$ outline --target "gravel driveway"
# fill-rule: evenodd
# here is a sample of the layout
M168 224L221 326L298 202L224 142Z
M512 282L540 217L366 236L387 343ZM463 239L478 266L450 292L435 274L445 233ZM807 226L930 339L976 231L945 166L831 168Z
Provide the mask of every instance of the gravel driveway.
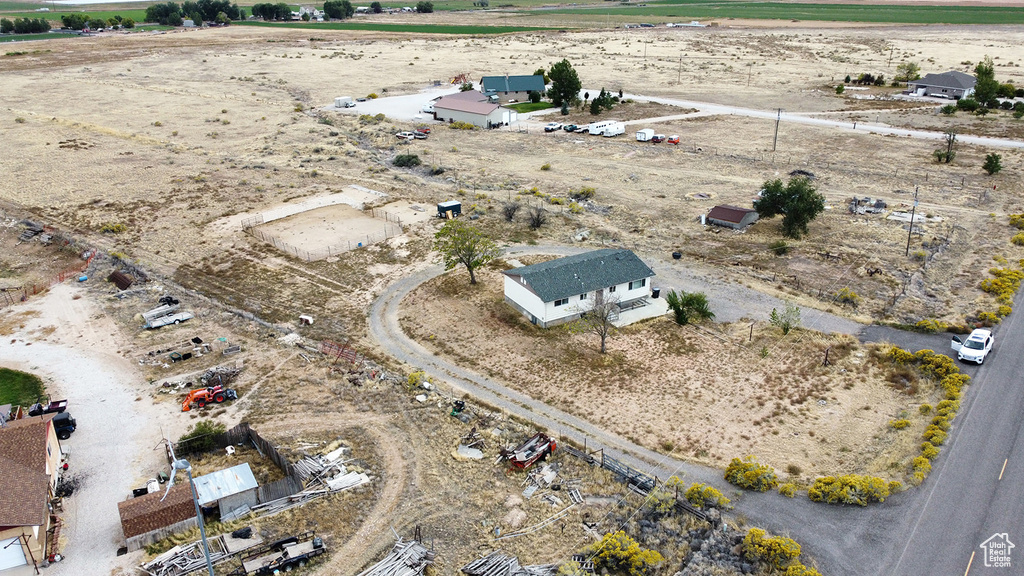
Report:
M88 298L72 299L82 288L76 285L55 285L46 295L31 300L11 313L25 313L24 327L0 342L0 365L37 374L44 380L52 397L69 399L68 411L77 420L78 428L69 440L61 442L63 450L70 451L68 474L81 482L72 496L65 499L61 535L63 561L50 566L45 573L51 576L109 576L114 569L138 558L138 553L118 558L116 552L122 540L117 504L128 496L145 471L157 469L164 465L160 451L154 450L161 438L159 423L151 414L153 408L149 402L136 402L137 392L130 386L138 379L134 365L118 354L117 327Z

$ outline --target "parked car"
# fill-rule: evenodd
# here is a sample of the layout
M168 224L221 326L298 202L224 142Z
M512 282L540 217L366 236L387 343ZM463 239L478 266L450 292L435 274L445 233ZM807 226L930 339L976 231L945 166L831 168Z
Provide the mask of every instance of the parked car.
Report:
M974 362L981 365L992 349L994 339L990 330L984 329L975 329L967 338L966 340L962 340L959 336L953 336L951 343L951 348L958 352L958 360Z
M67 400L51 400L48 395L45 397L40 397L37 402L30 406L28 413L29 416L38 416L50 413L61 413L66 410L68 402Z
M589 133L589 126L587 125L582 125L584 126L580 126L573 131L575 133Z
M568 124L563 126L563 130L570 133L575 132L578 128L578 126L574 124Z
M562 128L562 124L558 122L550 122L544 126L544 132L554 132L559 130Z
M661 134L655 134L651 139L652 144L653 143L660 143L665 141L666 139L665 135Z
M417 130L413 134L414 138L417 139L427 139L428 137L428 133Z
M76 429L77 427L75 419L71 417L70 413L66 412L62 412L57 414L52 420L57 437L62 440L67 440Z
M396 134L395 135L397 138L409 141L415 139L414 133L407 131L403 131Z
M430 134L431 132L431 128L427 127L418 127L415 132L426 134Z
M668 137L667 141L669 144L673 144L678 145L681 138L677 135L672 135Z

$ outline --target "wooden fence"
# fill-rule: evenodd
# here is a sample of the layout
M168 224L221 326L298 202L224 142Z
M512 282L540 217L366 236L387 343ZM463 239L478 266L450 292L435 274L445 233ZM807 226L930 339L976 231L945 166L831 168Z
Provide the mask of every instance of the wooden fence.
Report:
M303 489L303 484L292 463L280 453L274 444L264 438L245 421L219 434L199 437L175 444L174 449L175 455L180 458L190 454L196 454L216 450L221 450L231 445L251 444L260 454L274 462L285 474L284 478L258 487L257 498L260 503L274 500L295 494ZM170 451L167 452L168 460L170 460Z

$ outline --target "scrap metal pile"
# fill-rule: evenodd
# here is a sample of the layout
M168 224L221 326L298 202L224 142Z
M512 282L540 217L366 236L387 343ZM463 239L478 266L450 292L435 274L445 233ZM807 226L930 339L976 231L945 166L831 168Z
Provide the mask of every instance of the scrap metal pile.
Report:
M415 540L404 541L399 537L393 549L386 557L363 572L358 576L421 576L428 565L432 564L436 553Z
M461 571L469 576L554 576L557 571L557 564L527 566L521 566L515 556L506 556L499 549L464 566Z

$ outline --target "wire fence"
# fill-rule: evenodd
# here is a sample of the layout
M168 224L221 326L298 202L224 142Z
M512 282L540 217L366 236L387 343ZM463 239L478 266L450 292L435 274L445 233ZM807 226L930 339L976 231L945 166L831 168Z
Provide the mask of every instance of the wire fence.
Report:
M373 218L383 220L382 231L368 233L347 241L343 244L336 244L313 250L304 249L286 242L275 236L259 228L268 222L262 213L241 221L241 226L244 232L262 241L272 245L279 250L286 253L309 262L320 260L389 239L404 233L400 216L378 208L371 208L363 211Z
M317 250L309 250L297 247L261 230L257 227L246 228L245 232L273 246L281 251L309 262L320 260L379 242L403 234L403 230L401 226L388 222L384 222L382 231L362 235L359 239L349 240L344 244L331 245Z

